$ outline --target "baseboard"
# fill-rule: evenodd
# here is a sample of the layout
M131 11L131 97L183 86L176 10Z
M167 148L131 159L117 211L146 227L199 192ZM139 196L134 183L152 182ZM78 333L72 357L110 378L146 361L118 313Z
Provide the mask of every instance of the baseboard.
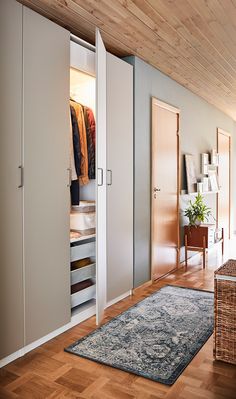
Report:
M34 349L42 345L52 339L68 330L78 324L94 315L96 312L96 308L95 306L91 306L91 307L71 317L71 321L65 325L59 328L34 342L30 344L25 346L19 350L8 356L0 360L0 368L4 367L5 366L15 360L23 356Z
M127 291L127 292L112 300L108 302L107 301L106 308L107 308L122 300L131 295L132 295L132 290L131 290Z
M8 364L21 357L25 355L24 349L21 349L17 351L10 355L6 357L1 360L0 361L0 369Z
M152 285L153 281L151 280L148 281L141 285L133 289L132 292L133 295L137 293L141 290L148 287L148 286Z
M0 360L0 368L1 368L12 362L17 359L23 356L29 352L42 345L52 339L68 330L78 324L95 315L96 313L96 306L92 304L92 306L85 310L79 313L72 316L70 322L54 331L39 339L30 344L25 346L12 354ZM110 306L131 295L131 290L110 301L106 304L106 308Z

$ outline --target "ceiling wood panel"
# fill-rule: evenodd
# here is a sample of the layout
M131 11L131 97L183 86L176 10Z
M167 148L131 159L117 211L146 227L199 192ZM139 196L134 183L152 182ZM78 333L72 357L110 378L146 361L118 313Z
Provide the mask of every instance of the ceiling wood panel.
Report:
M68 29L73 33L94 44L95 26L99 27L108 50L119 56L124 56L130 54L138 56L226 113L236 120L236 0L18 0L21 2Z

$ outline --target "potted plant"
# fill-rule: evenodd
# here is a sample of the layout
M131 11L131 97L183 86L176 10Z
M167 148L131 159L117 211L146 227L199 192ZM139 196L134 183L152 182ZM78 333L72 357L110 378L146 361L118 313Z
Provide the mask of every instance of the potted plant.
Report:
M189 225L185 226L184 227L185 241L185 245L192 247L196 247L201 248L205 247L208 248L208 226L201 226L201 223L208 222L211 215L214 219L210 208L205 205L203 196L199 192L196 197L194 202L190 201L188 208L185 210L184 215L188 217L189 221Z
M203 196L199 193L198 193L196 197L194 202L190 201L188 208L184 211L184 216L188 217L189 221L189 225L190 227L194 226L196 227L205 222L206 221L208 221L210 216L212 216L211 209L205 205Z

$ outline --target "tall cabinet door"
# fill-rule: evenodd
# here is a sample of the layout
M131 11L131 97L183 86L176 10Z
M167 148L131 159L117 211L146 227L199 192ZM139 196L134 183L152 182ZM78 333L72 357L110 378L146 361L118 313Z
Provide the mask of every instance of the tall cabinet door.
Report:
M68 181L69 149L69 85L70 41L69 32L25 7L23 11L23 84L24 106L23 110L24 122L24 230L25 284L26 345L42 337L70 321L70 283L69 266L70 262L69 243L69 211L70 205Z
M133 67L122 60L108 53L107 54L107 300L108 302L128 292L133 286Z
M96 31L96 177L97 181L96 204L97 223L96 234L97 239L96 270L96 321L98 325L101 322L106 304L106 269L107 265L106 228L106 104L106 51L98 28Z
M23 347L24 327L23 293L22 228L22 191L20 179L22 160L21 156L22 96L22 5L13 0L0 0L0 187L0 237L0 321L0 359L14 352Z

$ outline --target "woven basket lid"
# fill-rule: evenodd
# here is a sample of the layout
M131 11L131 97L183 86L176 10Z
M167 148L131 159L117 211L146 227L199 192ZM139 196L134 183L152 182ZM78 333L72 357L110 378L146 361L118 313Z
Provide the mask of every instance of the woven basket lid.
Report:
M222 275L236 277L236 260L232 259L230 259L226 262L219 268L213 273L216 275Z

